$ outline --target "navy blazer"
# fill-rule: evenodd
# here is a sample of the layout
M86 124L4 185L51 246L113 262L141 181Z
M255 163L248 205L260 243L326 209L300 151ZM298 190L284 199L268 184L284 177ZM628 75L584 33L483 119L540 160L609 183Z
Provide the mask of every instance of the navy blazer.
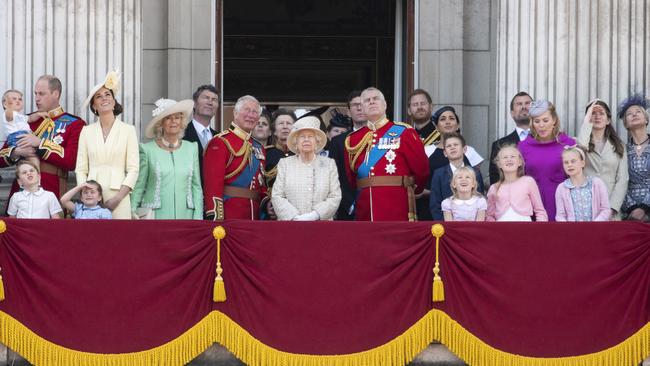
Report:
M354 220L354 215L349 213L350 208L354 203L356 194L350 186L345 168L345 158L346 151L344 143L346 138L352 131L347 131L333 138L330 143L329 157L333 159L336 163L342 195L341 201L334 220L343 220L347 221Z
M441 207L441 204L443 200L453 195L451 188L451 183L453 175L450 164L448 164L435 170L431 181L431 185L429 206L433 220L442 221L444 218ZM477 189L479 193L484 194L484 188L483 179L479 169L473 168L476 174L477 183L478 183Z
M203 153L204 155L203 147L199 138L196 130L191 120L190 120L185 130L185 135L184 133L183 139L187 141L196 142L198 147L199 159L199 165L201 173L201 181L203 184ZM213 137L216 133L216 131L210 127L210 131Z

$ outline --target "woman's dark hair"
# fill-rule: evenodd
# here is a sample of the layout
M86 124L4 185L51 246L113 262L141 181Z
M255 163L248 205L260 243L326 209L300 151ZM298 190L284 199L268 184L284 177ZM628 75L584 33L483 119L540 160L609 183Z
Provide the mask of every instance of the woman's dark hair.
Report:
M115 102L115 107L114 105L113 112L114 116L118 116L119 115L123 112L123 108L122 106L115 98L113 90L109 89L108 89L110 92ZM92 105L94 101L94 95L89 106L90 110L94 115L98 116L98 112L94 109Z
M613 145L615 153L622 159L625 149L624 145L622 141L618 136L612 125L611 112L610 107L603 101L599 100L586 106L585 114L591 106L593 104L600 106L605 110L605 113L610 123L607 124L605 128L604 135L605 139L609 141ZM590 140L588 146L588 152L593 152L595 148L592 138L590 136Z

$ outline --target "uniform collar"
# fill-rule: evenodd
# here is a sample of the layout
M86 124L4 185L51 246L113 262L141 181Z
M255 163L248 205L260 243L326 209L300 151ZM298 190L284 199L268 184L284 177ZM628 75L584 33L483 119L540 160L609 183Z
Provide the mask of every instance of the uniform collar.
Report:
M367 123L367 126L370 130L375 131L380 129L388 123L388 119L384 115L379 121L375 122L370 121L370 119Z
M242 140L247 141L250 139L251 134L250 132L246 132L233 122L232 122L230 127L230 131L242 139Z
M60 106L58 106L58 107L47 112L49 118L54 118L63 114L64 112L63 108Z

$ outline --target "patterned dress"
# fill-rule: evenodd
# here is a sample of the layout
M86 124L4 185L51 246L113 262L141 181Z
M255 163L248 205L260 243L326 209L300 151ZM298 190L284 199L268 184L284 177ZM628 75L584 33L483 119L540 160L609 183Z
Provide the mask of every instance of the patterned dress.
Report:
M650 207L650 145L647 145L639 157L636 152L636 145L628 142L627 150L629 177L628 189L622 209L624 212L628 212L636 206L643 205Z

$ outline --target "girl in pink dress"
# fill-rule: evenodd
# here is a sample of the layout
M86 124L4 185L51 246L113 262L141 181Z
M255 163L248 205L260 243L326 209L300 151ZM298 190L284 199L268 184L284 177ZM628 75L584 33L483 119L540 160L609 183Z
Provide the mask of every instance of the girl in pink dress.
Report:
M536 221L548 221L548 217L543 205L538 187L534 179L524 174L524 161L520 152L514 145L506 145L498 152L495 163L499 170L500 181L490 187L488 194L487 221L532 221L533 214Z

